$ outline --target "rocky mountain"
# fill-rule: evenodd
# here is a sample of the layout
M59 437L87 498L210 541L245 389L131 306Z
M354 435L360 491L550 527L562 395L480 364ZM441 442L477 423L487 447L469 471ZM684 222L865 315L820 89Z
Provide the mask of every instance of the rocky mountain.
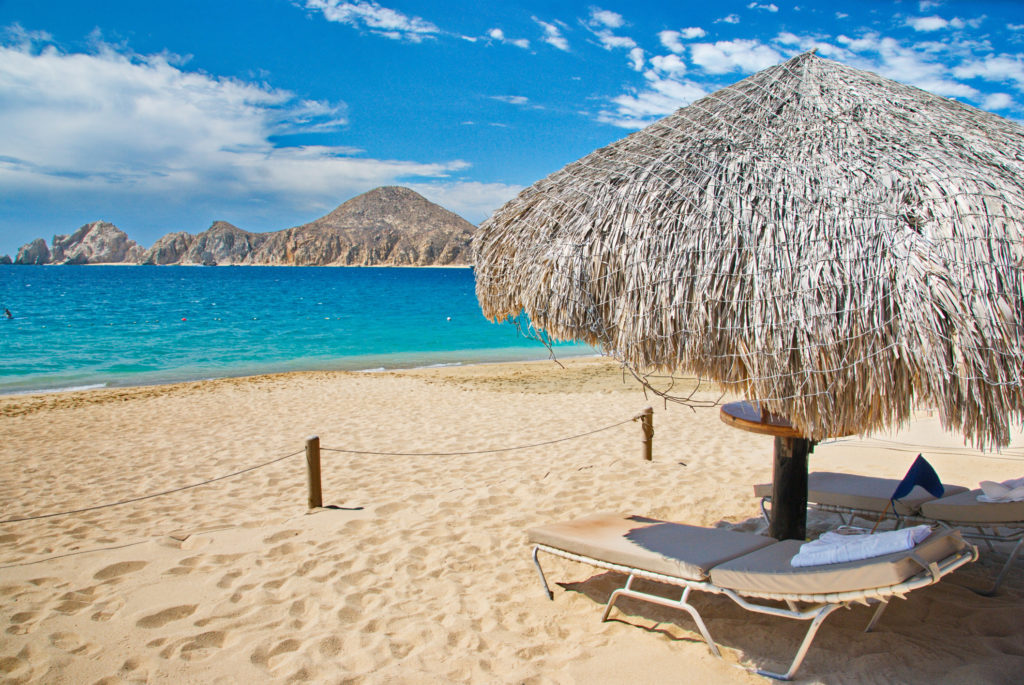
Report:
M144 251L135 241L129 239L127 235L112 224L100 220L83 226L70 235L58 235L53 238L49 263L58 264L135 263L141 259Z
M248 263L257 264L318 265L386 265L409 266L470 264L470 241L475 227L457 215L427 200L413 191L403 187L382 187L349 200L325 216L307 224L271 234Z
M23 246L19 249L14 263L21 265L40 265L50 263L51 253L44 239L38 238Z
M182 264L221 265L252 264L251 258L254 253L267 239L267 234L250 233L224 221L215 221L208 230L198 235L181 260Z
M218 220L207 230L197 235L184 232L169 233L161 238L148 250L144 250L113 225L105 222L88 224L69 236L55 236L50 249L41 238L20 248L15 264L76 264L118 262L156 265L179 264L223 265L382 265L401 266L466 265L470 263L470 241L475 227L457 215L427 200L410 189L399 187L381 187L351 199L323 217L303 225L271 233L252 233Z
M151 248L144 253L141 264L148 265L164 265L181 263L183 258L195 240L195 236L185 232L174 232L161 237Z

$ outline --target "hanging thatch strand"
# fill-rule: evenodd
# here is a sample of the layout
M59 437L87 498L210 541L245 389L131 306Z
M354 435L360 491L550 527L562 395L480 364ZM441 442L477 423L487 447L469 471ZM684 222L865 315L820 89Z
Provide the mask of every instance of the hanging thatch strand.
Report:
M936 406L945 427L959 429L978 446L1006 445L1011 424L1024 419L1024 129L998 116L807 53L723 89L622 140L598 150L523 191L481 226L474 242L478 298L486 316L496 320L526 312L535 326L558 339L585 340L634 369L694 373L758 400L815 439L894 426L906 421L915 402Z

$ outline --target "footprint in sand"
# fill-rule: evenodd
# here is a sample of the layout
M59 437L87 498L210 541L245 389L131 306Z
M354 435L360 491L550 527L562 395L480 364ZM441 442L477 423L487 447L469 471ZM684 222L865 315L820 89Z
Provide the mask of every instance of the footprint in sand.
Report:
M0 657L0 676L2 676L5 682L16 682L28 676L30 672L30 668L27 662L21 659L14 657Z
M301 643L295 639L285 639L277 644L269 650L262 646L258 647L250 656L250 661L257 665L263 666L271 670L278 668L290 653L297 651L301 647Z
M140 570L146 566L148 562L142 561L128 561L113 564L105 567L94 574L93 579L102 581L113 579Z
M93 603L95 592L95 587L86 588L66 593L60 597L60 603L55 606L54 610L60 613L71 615L76 614L90 607Z
M190 661L196 661L205 659L215 654L218 650L224 646L227 636L226 631L209 631L196 635L181 646L180 653L181 658Z
M226 573L216 584L218 588L227 589L242 575L242 572L237 570Z
M84 641L78 634L71 632L55 632L48 636L50 644L59 649L71 654L83 654L87 655L98 651L97 646L91 643Z
M16 635L25 634L31 632L38 623L38 612L32 611L14 613L10 618L11 625L6 630L7 633Z
M117 596L99 603L95 605L96 611L91 615L91 619L98 622L107 621L114 617L120 610L124 606L125 602L122 597Z
M193 614L199 605L181 605L168 608L153 614L148 615L141 618L136 622L136 626L143 628L159 628L173 621L185 618Z

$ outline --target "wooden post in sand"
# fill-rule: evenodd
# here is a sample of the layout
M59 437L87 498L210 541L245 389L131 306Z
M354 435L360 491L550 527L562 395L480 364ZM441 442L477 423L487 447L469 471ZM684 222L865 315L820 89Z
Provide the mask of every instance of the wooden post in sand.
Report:
M642 431L642 455L644 460L648 461L652 461L652 445L654 432L653 425L653 407L647 407L639 415Z
M308 498L308 507L311 509L323 507L322 500L320 458L320 442L319 437L314 435L307 438L305 447L307 468Z

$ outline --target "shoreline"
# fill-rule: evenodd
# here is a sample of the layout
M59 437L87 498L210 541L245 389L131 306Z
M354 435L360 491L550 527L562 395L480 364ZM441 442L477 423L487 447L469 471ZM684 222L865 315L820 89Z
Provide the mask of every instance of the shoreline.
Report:
M222 375L208 376L204 375L169 378L165 380L145 380L141 382L119 382L89 383L64 387L6 390L0 386L0 398L57 394L103 390L152 387L232 379L257 378L263 376L275 376L283 374L323 373L357 373L370 374L396 371L481 365L528 363L574 359L603 358L600 353L593 351L561 355L545 358L535 357L523 358L519 355L500 355L503 349L495 349L495 359L482 358L465 361L433 361L421 364L363 367L361 363L346 364L340 357L336 366L319 365L308 368L285 369L281 368L253 372L226 373ZM367 358L378 361L384 355L366 355L358 359Z

